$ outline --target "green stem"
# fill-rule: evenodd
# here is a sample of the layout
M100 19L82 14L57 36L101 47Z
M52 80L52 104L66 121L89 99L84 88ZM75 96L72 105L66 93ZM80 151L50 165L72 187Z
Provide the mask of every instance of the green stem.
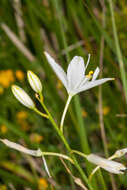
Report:
M47 118L48 119L49 118L48 115L41 112L36 108L32 109L37 113L43 117Z
M125 95L126 103L127 101L127 85L126 74L123 62L122 55L119 43L117 32L115 21L113 6L113 4L112 0L108 0L110 8L111 17L112 21L113 32L115 43L117 55L118 60L121 74L122 81Z
M47 155L51 156L55 156L60 157L69 161L73 164L74 164L73 160L68 156L60 153L50 152L42 152L43 157L44 156L49 156Z
M60 125L60 129L62 132L63 134L63 130L64 120L66 115L70 102L72 98L72 95L69 95L64 109L61 120Z
M85 158L87 158L87 155L81 152L76 150L72 150L71 153L75 153Z
M40 102L45 111L49 117L49 119L53 126L63 142L69 153L70 154L75 166L81 175L84 181L88 186L90 190L94 190L93 189L90 183L89 182L87 177L82 169L78 163L74 155L71 154L71 150L72 151L70 147L63 134L57 125L52 116L43 102L44 101L41 101L38 99Z

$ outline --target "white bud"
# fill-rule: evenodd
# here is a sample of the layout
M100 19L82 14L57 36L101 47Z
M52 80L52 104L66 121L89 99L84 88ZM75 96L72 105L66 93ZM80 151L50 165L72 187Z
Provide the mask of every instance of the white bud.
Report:
M87 156L88 161L94 164L99 166L107 171L111 173L118 174L123 174L126 169L126 167L122 164L118 162L112 161L98 156L94 154L91 154Z
M42 153L40 149L34 150L28 149L23 146L13 142L6 139L0 139L0 141L1 141L7 146L14 149L24 153L27 154L38 157L42 156Z
M42 85L40 79L36 76L38 75L35 75L32 71L28 71L27 74L28 80L31 87L35 92L40 93L42 90Z
M34 102L32 100L29 96L23 89L16 85L12 85L12 91L15 97L25 106L32 109L35 108Z

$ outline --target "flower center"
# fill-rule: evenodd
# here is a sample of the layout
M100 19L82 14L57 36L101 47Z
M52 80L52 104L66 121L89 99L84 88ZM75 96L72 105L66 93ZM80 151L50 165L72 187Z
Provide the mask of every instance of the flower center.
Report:
M89 71L88 75L86 75L87 78L91 78L94 72L92 70L90 71Z

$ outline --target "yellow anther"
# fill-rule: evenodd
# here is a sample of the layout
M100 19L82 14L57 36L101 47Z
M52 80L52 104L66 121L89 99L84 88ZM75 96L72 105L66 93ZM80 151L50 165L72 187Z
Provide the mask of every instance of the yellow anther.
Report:
M88 75L85 76L88 77L88 78L92 76L94 72L92 70L90 71L89 71Z
M93 73L93 71L90 71L88 75L92 75Z

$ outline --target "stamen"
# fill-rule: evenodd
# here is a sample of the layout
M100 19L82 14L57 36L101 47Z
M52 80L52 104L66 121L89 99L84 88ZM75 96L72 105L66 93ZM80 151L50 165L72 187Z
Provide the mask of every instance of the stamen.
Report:
M90 77L92 76L94 72L92 70L88 73L89 74L85 76L88 78L92 78Z
M92 75L93 73L92 69L89 73L89 75Z

